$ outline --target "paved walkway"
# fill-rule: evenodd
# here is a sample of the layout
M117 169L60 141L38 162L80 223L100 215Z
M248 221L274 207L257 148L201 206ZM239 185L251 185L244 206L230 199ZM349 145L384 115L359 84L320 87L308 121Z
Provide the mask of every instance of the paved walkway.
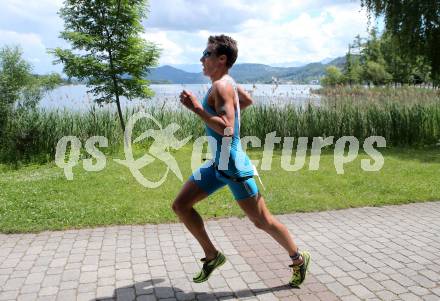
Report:
M170 224L135 226L118 226L92 229L13 235L0 235L0 300L158 300L341 300L440 300L440 201L407 205L282 215L277 217L296 235L300 247L311 252L313 259L309 277L300 289L291 289L285 285L290 275L287 255L267 234L257 229L246 219L231 218L208 222L207 227L217 246L226 254L229 261L211 276L209 281L202 284L194 284L190 280L200 267L201 249L182 224Z

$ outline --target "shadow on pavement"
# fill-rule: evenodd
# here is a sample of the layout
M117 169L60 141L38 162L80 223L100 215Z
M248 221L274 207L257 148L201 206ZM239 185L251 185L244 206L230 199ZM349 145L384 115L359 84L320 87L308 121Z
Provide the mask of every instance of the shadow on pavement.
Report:
M145 301L150 301L169 298L177 298L177 300L194 300L198 299L207 300L216 300L219 298L225 300L255 296L266 293L293 289L295 289L288 285L282 285L269 288L259 289L248 289L233 291L217 291L206 293L185 292L181 289L175 286L157 286L160 283L165 281L162 279L152 279L144 281L138 282L133 285L115 289L113 295L105 297L92 299L91 301L105 301L109 300L126 301L140 300Z

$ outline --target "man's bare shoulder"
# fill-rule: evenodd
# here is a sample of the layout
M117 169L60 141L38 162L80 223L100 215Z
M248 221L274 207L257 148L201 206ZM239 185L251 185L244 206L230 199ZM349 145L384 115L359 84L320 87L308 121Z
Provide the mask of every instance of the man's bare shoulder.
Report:
M234 89L232 85L229 81L223 80L218 80L212 83L212 91L215 97L215 98L219 97L223 99L233 97L234 93Z

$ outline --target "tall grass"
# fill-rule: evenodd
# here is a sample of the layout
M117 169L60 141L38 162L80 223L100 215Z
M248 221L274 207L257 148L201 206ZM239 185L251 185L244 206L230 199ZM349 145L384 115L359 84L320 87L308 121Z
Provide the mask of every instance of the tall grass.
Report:
M419 146L436 144L440 138L440 94L436 90L407 88L391 89L339 88L322 92L320 105L310 103L305 106L288 105L284 106L264 105L253 106L242 112L241 136L256 136L264 141L266 134L275 131L280 137L302 137L335 136L335 140L342 136L355 136L362 142L367 136L376 135L386 137L387 146ZM102 150L107 153L119 152L123 144L123 136L118 117L115 111L92 108L88 112L56 111L39 110L16 113L8 120L0 148L0 160L4 162L37 161L44 162L53 160L57 142L61 137L69 135L77 136L83 143L91 136L98 135L107 137L109 141L109 148ZM196 138L204 134L204 125L196 116L187 110L167 109L163 107L150 107L145 109L139 107L124 110L125 121L134 113L140 110L150 113L164 128L173 121L181 126L176 135L179 139L191 135ZM150 120L142 119L136 125L132 137L136 137L149 128L158 128Z
M282 108L262 106L251 108L243 115L242 124L242 135L252 135L263 139L267 133L274 131L281 137L301 137L334 136L335 140L343 136L354 136L361 141L370 136L384 136L388 146L411 146L432 145L440 140L440 103L435 103L423 105L418 104L409 106L393 103L383 105L373 104L366 106L358 106L350 103L339 105L335 107L309 105L304 108L300 107L289 106Z
M84 144L86 140L92 136L105 136L109 142L109 147L102 150L108 154L117 152L123 145L123 134L118 116L115 111L107 109L98 109L94 106L87 112L83 112L63 110L56 110L52 111L43 109L17 112L9 119L4 132L6 133L0 148L0 161L14 163L21 161L47 162L54 159L57 142L64 136L76 136ZM203 124L187 111L173 111L154 107L141 110L149 113L164 127L172 122L178 123L181 127L176 136L183 138L187 134L199 136L203 134ZM157 125L149 119L142 119L137 122L133 132L133 140L146 130L153 128L158 129ZM124 115L124 121L142 108L125 109Z
M343 104L347 102L357 104L372 104L370 103L381 104L395 103L404 104L426 104L435 103L440 101L440 90L438 89L427 88L408 86L403 86L395 88L391 86L387 87L376 87L366 88L365 86L341 86L320 88L312 91L312 92L323 96L324 104L328 105Z

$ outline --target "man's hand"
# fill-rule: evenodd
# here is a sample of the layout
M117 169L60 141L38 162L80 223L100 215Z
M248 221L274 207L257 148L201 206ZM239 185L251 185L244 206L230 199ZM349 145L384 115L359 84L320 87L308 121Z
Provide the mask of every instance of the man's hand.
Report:
M194 95L190 91L183 90L180 96L180 100L183 105L198 115L209 127L222 136L232 136L234 133L233 129L234 127L234 91L231 85L227 85L220 81L213 83L212 94L215 99L215 107L216 115L213 115L203 109L203 106L199 103Z
M238 85L237 88L237 90L239 98L240 109L243 110L254 103L253 99L252 98L246 90L244 90L244 88Z
M191 111L196 112L202 110L203 110L203 108L196 98L191 92L184 90L183 90L180 95L180 102Z

